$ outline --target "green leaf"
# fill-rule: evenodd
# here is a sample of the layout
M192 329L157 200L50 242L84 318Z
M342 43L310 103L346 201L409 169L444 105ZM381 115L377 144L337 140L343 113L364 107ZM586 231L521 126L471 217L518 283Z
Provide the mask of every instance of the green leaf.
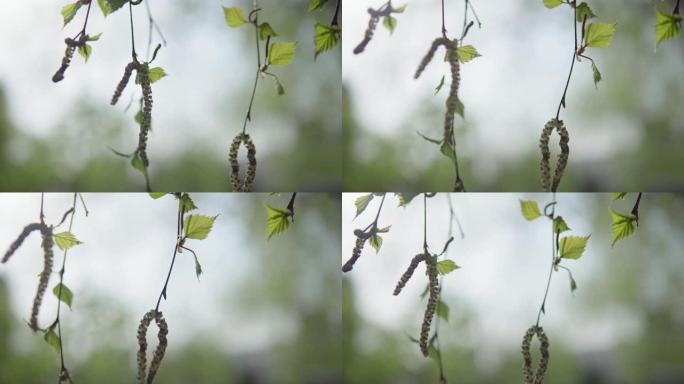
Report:
M451 160L453 164L457 164L457 160L456 155L454 148L449 145L448 143L444 142L443 141L440 147L440 152Z
M449 320L449 315L450 309L448 305L441 300L439 300L436 310L436 312L437 316L443 319L448 322Z
M456 100L456 107L455 112L463 118L465 118L464 113L465 108L464 105L460 99L460 98L457 97Z
M378 229L377 232L378 233L388 233L390 231L391 227L391 225L389 226L387 226L383 228Z
M577 16L576 20L580 23L584 21L586 16L586 20L596 17L596 16L586 2L583 2L578 5L576 10L577 12Z
M136 151L131 158L131 164L133 168L141 172L143 175L145 179L147 185L149 186L149 177L146 166L145 167L144 163L137 152Z
M454 261L449 259L444 259L446 260L442 260L437 263L437 269L439 274L442 275L446 275L450 273L455 270L460 268Z
M667 40L672 39L678 35L681 28L682 19L681 15L674 15L676 14L669 15L661 12L657 9L655 9L656 17L656 46L659 46L660 43Z
M409 193L403 192L405 193L395 193L395 196L398 198L399 202L398 206L400 207L404 207L408 205L419 193Z
M569 231L570 229L562 217L563 216L558 216L554 218L553 223L553 232L556 233L562 233L566 231Z
M274 30L269 23L265 22L261 24L260 24L258 28L259 30L259 36L260 40L264 40L268 38L269 37L275 37L279 35L274 31Z
M196 276L199 282L200 275L204 272L203 271L201 265L195 253L193 252L194 259L195 265L195 270Z
M97 2L102 13L104 17L105 17L112 12L111 8L109 4L106 0L97 0Z
M267 222L267 228L268 240L275 234L281 233L288 229L290 223L289 219L291 216L291 212L284 210L274 208L268 205L265 205L268 217Z
M572 275L569 275L570 284L571 292L574 292L577 288L577 284Z
M431 342L428 348L428 356L435 364L439 364L439 362L441 358L439 350L435 347L434 342Z
M105 17L110 14L116 11L129 2L129 0L98 0L98 3L102 12Z
M610 211L612 219L611 231L612 233L613 241L611 246L615 246L616 242L629 236L633 234L635 230L636 216L632 214L624 215L611 209Z
M339 44L340 34L340 28L336 26L327 26L320 23L316 22L315 29L315 36L314 40L315 48L315 58L321 53L328 50L332 49Z
M595 22L586 26L585 40L586 46L590 47L599 48L604 48L609 46L612 41L615 30L615 24Z
M627 194L627 192L614 192L612 195L613 201L617 200L621 200L625 198Z
M363 195L359 197L355 200L356 211L356 215L355 218L359 216L360 214L364 212L370 202L373 198L373 194L366 194L368 195Z
M440 145L444 142L441 140L433 139L428 137L424 135L418 131L415 132L425 140L429 142L438 145Z
M465 45L457 48L457 54L458 58L461 63L467 63L473 59L481 56L474 46L470 45Z
M310 6L309 7L309 11L312 11L317 10L324 6L327 2L329 0L311 0Z
M77 48L78 53L83 57L86 62L87 62L89 58L92 53L92 46L86 43L87 44L82 45Z
M445 84L445 76L442 76L442 77L439 83L435 89L435 95L442 89Z
M63 251L77 245L82 244L71 232L62 232L53 235L54 241L57 246Z
M165 192L150 192L149 194L151 198L156 199L158 199L168 194Z
M245 18L242 9L237 7L223 7L224 15L225 20L230 27L234 28L239 27L248 22Z
M180 203L184 211L185 212L187 212L197 209L197 207L191 197L190 197L188 193L183 193L180 199Z
M383 241L382 237L376 234L369 238L369 243L376 251L376 253L378 253L382 245Z
M561 5L562 4L562 0L543 0L544 5L548 8L551 9Z
M404 4L402 5L397 7L393 7L392 12L393 13L403 13L406 9L408 4Z
M275 76L272 76L275 82L276 86L277 95L280 96L284 95L285 94L285 90L284 87L277 76L273 75Z
M383 19L382 23L385 28L392 34L395 28L396 28L397 22L396 18L395 18L391 16L384 16Z
M150 82L150 83L154 83L167 75L162 67L153 67L148 70L148 74Z
M561 258L571 259L575 260L581 258L586 247L587 242L591 235L586 236L570 236L564 237L560 239L559 250L559 254Z
M60 342L59 338L55 332L51 329L49 329L44 332L44 336L43 337L45 342L54 348L57 353L59 354L61 350L60 347Z
M102 34L103 33L99 33L97 34L92 36L88 36L87 41L91 41L90 42L94 41L98 41L100 38Z
M602 76L598 68L592 60L591 67L592 65L593 79L595 86L596 88L598 84L602 79Z
M526 220L531 221L537 218L542 216L538 206L537 202L533 200L519 200L522 214Z
M71 308L73 299L73 294L71 290L65 285L59 282L53 289L52 291L55 296L56 297Z
M213 227L215 221L218 216L208 216L197 214L193 215L189 215L185 217L184 222L185 237L189 239L196 239L201 240L205 239L211 231Z
M72 21L80 7L81 7L81 3L80 0L78 0L73 3L69 3L69 4L63 6L61 10L61 15L62 13L64 24L62 25L66 26L70 21Z
M139 125L141 125L144 117L144 114L142 108L139 108L138 112L136 113L134 117L134 121Z
M271 65L284 66L290 65L293 61L295 56L297 46L295 42L278 42L272 44L269 49L269 62Z

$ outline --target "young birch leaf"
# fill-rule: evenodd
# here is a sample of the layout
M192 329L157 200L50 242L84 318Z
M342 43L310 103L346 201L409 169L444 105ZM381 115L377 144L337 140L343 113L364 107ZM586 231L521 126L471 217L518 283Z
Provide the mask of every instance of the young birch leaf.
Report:
M142 173L145 179L147 185L149 185L149 177L146 166L144 164L138 153L134 153L134 154L131 158L131 166L135 169Z
M103 33L99 33L97 34L92 36L88 36L87 41L91 41L90 42L94 41L98 41L100 38L102 34Z
M591 63L593 75L593 79L595 86L596 88L598 84L602 79L602 76L598 68L595 64L594 62Z
M321 8L322 7L326 4L328 0L312 0L310 4L309 9L310 12Z
M57 353L60 353L61 349L60 348L60 342L59 338L55 332L53 330L49 329L44 332L44 336L43 337L45 342L54 348Z
M435 89L435 95L442 89L445 84L445 76L442 76L442 77L439 83Z
M569 231L570 229L562 217L563 216L558 216L554 218L553 225L553 232L556 233L562 233L566 231Z
M79 46L77 50L78 52L84 59L87 62L92 52L92 46L86 43L85 45Z
M106 0L97 0L97 2L102 13L104 17L105 17L111 13L112 12L111 8L109 4Z
M560 239L559 250L560 257L575 260L581 258L586 247L587 242L591 235L587 236L570 236L564 237Z
M616 245L616 242L633 234L635 230L636 216L631 214L627 215L624 215L611 209L610 211L612 219L611 230L613 239L612 246Z
M537 202L533 200L525 201L527 200L520 200L520 205L522 214L526 220L531 221L537 218L542 216L538 206Z
M396 7L393 8L392 13L403 13L406 9L408 4L403 4L403 5Z
M258 26L259 30L259 36L260 40L264 40L268 38L269 37L275 37L279 35L274 31L274 30L269 23L265 22Z
M83 244L70 232L60 232L62 233L54 234L53 236L55 244L62 250L66 250L76 245Z
M457 48L457 54L458 58L461 63L466 63L470 61L475 58L482 56L480 55L476 48L471 45L465 45Z
M160 198L168 194L166 193L168 192L150 192L149 194L151 198L155 199L155 200Z
M440 147L440 152L451 160L453 164L456 164L457 162L456 154L454 148L447 143L443 142Z
M403 192L405 193L395 193L396 197L398 198L399 202L398 206L400 207L404 207L408 205L419 193L407 193Z
M562 0L543 0L544 5L548 8L551 9L561 5L562 4Z
M383 18L383 26L392 34L397 24L397 19L391 16L386 16L384 17Z
M189 239L195 239L202 240L206 238L211 231L213 227L215 221L218 216L207 216L198 214L186 216L184 220L185 237Z
M195 265L195 270L196 276L199 282L200 275L203 273L201 265L196 255L193 253Z
M446 260L442 260L437 263L437 269L439 274L442 275L446 275L450 273L455 270L460 268L453 260L447 259Z
M333 26L327 26L320 23L316 22L315 29L315 36L314 40L315 48L315 58L321 53L328 50L332 49L338 45L340 36L340 31L339 27Z
M52 290L53 294L61 301L66 304L71 308L73 299L73 294L71 290L65 285L59 282Z
M628 192L614 192L612 195L613 201L620 200L624 199L626 197L627 193Z
M238 7L223 7L224 15L225 20L230 27L233 28L239 27L248 22L245 18L242 9Z
M369 244L376 250L376 254L378 253L382 245L383 241L382 237L376 234L369 238Z
M288 211L275 208L265 204L265 206L267 213L267 228L268 240L274 235L283 232L288 229L290 223L289 218L292 214Z
M429 142L438 145L440 145L444 142L441 140L433 139L428 137L424 135L418 131L415 132L425 140Z
M657 9L655 9L656 17L656 47L660 45L660 43L667 40L672 39L678 35L681 28L682 19L681 15L669 15L661 12Z
M290 65L293 61L295 56L296 50L296 42L278 42L272 44L269 49L269 61L271 65L284 66Z
M181 195L180 202L182 208L183 208L184 212L188 212L197 209L197 207L192 199L189 195L188 193L184 193Z
M391 226L392 225L381 228L377 230L377 233L388 233L390 231L391 227Z
M586 2L581 2L577 7L577 22L580 23L584 21L586 16L586 20L596 17L596 16Z
M448 305L441 300L438 303L436 310L437 316L443 319L448 322L449 320L449 315L450 309Z
M457 97L456 100L456 107L455 112L463 118L465 119L465 107L463 103L460 98Z
M571 292L574 292L577 288L577 284L572 275L569 275L570 283Z
M62 7L61 12L61 13L63 17L64 24L62 25L66 26L70 21L72 21L80 7L81 7L81 3L80 0L78 0L73 3L68 4Z
M359 197L355 200L356 211L356 215L355 218L359 216L362 212L363 213L374 196L373 194L366 194L368 195L363 195Z
M609 46L612 41L615 30L615 24L595 22L586 26L585 42L588 47L600 48L604 48Z
M106 14L104 9L102 4L100 4L102 10L105 17L109 14L112 13L116 11L129 2L129 0L104 0L107 4L107 10Z
M150 83L154 83L156 82L167 75L162 67L153 67L148 70L148 74L150 82Z

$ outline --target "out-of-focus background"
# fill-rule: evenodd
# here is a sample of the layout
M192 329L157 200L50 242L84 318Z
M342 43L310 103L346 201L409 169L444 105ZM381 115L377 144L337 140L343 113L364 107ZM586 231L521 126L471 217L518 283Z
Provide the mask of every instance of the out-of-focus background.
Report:
M192 194L200 213L219 216L209 237L204 241L190 240L185 245L196 250L204 271L198 282L192 256L186 252L178 255L168 289L168 299L160 305L169 326L168 347L156 381L162 383L335 383L341 381L341 283L337 267L340 251L340 202L337 196L322 194L298 194L295 205L296 220L287 231L267 241L265 203L282 208L287 205L290 195ZM85 218L79 204L72 231L84 244L72 248L68 255L65 282L74 293L73 308L62 307L62 323L65 359L76 383L132 383L135 379L137 343L136 333L140 318L155 305L167 273L175 240L177 202L170 196L155 201L145 194L84 194L91 215ZM9 262L0 266L0 383L51 383L56 381L60 360L56 352L26 325L42 264L39 235L32 234ZM1 194L0 199L0 245L4 251L27 223L38 220L40 194ZM72 194L46 194L45 204L48 223L56 222L71 205ZM52 293L46 292L40 315L40 325L45 326L54 320L57 303ZM152 325L148 333L148 357L156 346L156 327ZM55 247L55 272L61 264L61 252ZM54 274L49 285L50 291L58 279Z
M123 111L131 99L140 97L140 90L131 81L118 106L112 108L108 103L131 55L128 9L124 8L104 18L94 1L88 25L88 34L103 33L100 40L92 43L93 52L87 65L77 53L62 82L54 85L50 79L59 66L64 52L64 38L74 36L84 24L85 8L63 30L60 10L68 1L41 0L30 2L1 2L0 7L0 52L0 152L0 190L12 191L77 190L100 191L138 191L144 189L144 179L126 160L114 155L109 148L131 153L137 144L138 127L132 118L137 110L135 103L128 111ZM253 28L249 26L233 29L225 23L222 6L237 6L249 11L252 0L201 1L195 0L172 3L150 0L153 15L169 44L161 49L154 64L164 68L169 76L154 84L153 130L149 140L150 173L153 189L161 190L229 191L228 149L234 136L241 131L253 84L256 65ZM258 163L255 191L332 191L340 188L341 166L340 126L341 114L341 61L339 48L323 53L314 61L314 21L330 24L335 4L329 4L319 11L308 14L309 0L260 0L260 20L268 21L279 34L280 41L298 41L298 50L294 63L286 68L271 68L282 80L286 94L279 97L271 78L261 79L248 132L256 144ZM144 58L148 35L147 13L144 5L133 7L137 50Z
M567 97L567 109L560 114L570 133L570 159L560 190L577 191L646 190L664 192L684 189L684 173L679 165L684 162L681 146L684 141L684 82L681 69L684 63L684 46L682 36L664 43L655 51L655 7L670 14L676 2L669 0L587 1L602 22L618 23L611 47L589 50L604 77L595 89L589 61L577 62ZM344 3L343 69L344 187L346 191L389 190L450 190L453 182L453 167L436 146L421 139L416 130L430 137L440 137L449 82L448 64L442 62L441 50L418 81L412 78L416 68L441 29L440 0L395 2L395 6L408 3L405 13L395 15L398 23L392 36L381 24L364 53L355 56L351 51L361 40L368 21L367 7L380 7L385 0L365 0ZM465 106L465 121L457 116L455 127L460 167L467 189L474 191L539 191L539 138L544 124L554 116L567 79L573 47L572 10L567 4L549 11L541 0L519 1L476 1L471 1L482 23L482 28L472 27L465 42L474 45L482 56L462 66L460 96ZM446 0L447 29L451 35L460 35L464 8L464 0ZM447 86L435 96L434 92L443 74L447 76ZM558 152L558 137L554 134L551 141L552 153Z
M550 362L546 378L549 383L684 383L684 308L681 295L684 290L684 261L682 257L684 196L669 194L644 194L640 207L640 225L634 234L611 247L609 206L612 199L610 194L558 194L555 214L562 215L575 235L592 234L584 255L580 260L565 260L561 263L571 269L578 286L573 295L565 270L554 273L542 325L550 341ZM452 194L453 208L466 236L461 239L454 223L455 239L446 255L461 267L443 278L442 298L450 308L449 321L439 320L439 334L446 376L449 383L520 383L522 379L521 341L526 330L534 323L542 300L550 266L550 222L543 218L528 223L521 215L519 199L535 199L543 207L552 196L542 194ZM343 363L345 383L437 383L437 364L423 357L418 346L409 340L409 336L418 337L426 302L419 297L427 283L424 266L419 267L400 295L392 296L394 287L414 255L421 252L423 237L423 198L417 198L405 208L398 208L394 197L388 196L380 217L380 226L392 225L378 254L368 245L352 271L343 276ZM444 193L427 200L427 241L434 252L442 248L448 234L449 208ZM371 202L366 212L353 221L356 210L353 203L358 194L345 194L343 198L343 259L349 258L354 243L353 228L364 228L374 217L379 201ZM626 200L613 203L612 208L629 213L637 196L630 193Z

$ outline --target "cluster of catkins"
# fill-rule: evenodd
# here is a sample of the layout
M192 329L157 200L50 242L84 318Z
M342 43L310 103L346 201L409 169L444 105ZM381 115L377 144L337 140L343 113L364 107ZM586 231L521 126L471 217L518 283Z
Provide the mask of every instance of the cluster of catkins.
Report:
M444 142L453 147L454 143L453 136L453 128L456 110L458 102L458 92L460 81L460 65L457 52L458 44L457 39L451 40L444 37L439 37L433 41L431 46L419 65L413 78L418 79L427 66L431 61L438 48L443 45L446 50L446 58L450 65L451 80L450 91L446 103L446 109L444 125Z
M148 65L139 63L137 60L132 60L125 68L124 74L120 81L117 85L111 101L111 105L116 105L127 85L134 69L137 73L137 79L141 86L143 98L143 106L142 110L143 114L140 129L138 146L136 150L136 155L140 157L145 167L149 167L149 159L147 155L147 143L149 131L151 130L151 120L153 101L151 85Z
M421 262L425 262L429 281L429 285L428 290L429 296L421 328L421 333L419 342L421 350L424 356L428 357L429 343L429 335L432 321L435 314L439 299L439 285L436 258L427 253L415 255L408 268L401 277L394 290L394 296L399 295L401 291L413 274L415 270Z
M137 339L139 347L137 355L137 376L139 384L150 384L152 383L163 358L168 344L167 338L168 330L168 326L163 316L162 312L153 309L147 312L142 319L137 332ZM149 368L146 373L147 366L146 357L147 344L146 335L150 324L153 318L159 329L158 334L158 345L155 351L151 362Z
M49 279L52 274L54 253L53 252L53 231L51 226L47 226L44 222L39 223L33 223L26 226L22 231L17 239L12 243L2 259L2 263L6 263L21 245L25 239L29 236L31 232L38 230L41 233L42 239L41 247L43 251L44 257L43 269L39 275L39 282L33 304L29 325L34 332L38 330L38 316L43 297L48 285Z
M377 229L374 225L373 227L366 231L359 229L355 229L354 234L357 238L355 243L355 247L353 248L352 255L348 261L343 265L342 270L344 272L348 272L352 270L354 265L361 255L366 242L370 238L377 233Z
M82 33L78 39L66 38L65 41L66 47L65 51L60 68L56 72L52 77L52 81L56 83L61 81L64 79L64 75L69 66L74 54L76 49L85 45L89 38L88 34Z
M229 151L229 159L231 166L231 184L233 191L240 192L250 192L253 186L256 174L257 161L256 160L256 151L255 146L250 137L249 134L241 133L234 138ZM247 149L248 167L243 181L240 180L240 168L238 160L238 151L242 143L244 143Z
M524 378L526 384L543 384L546 370L548 366L549 356L549 341L542 327L535 325L528 329L522 341L522 351L524 362L523 370ZM535 335L539 338L540 344L541 359L536 371L532 371L532 359L530 349L532 340Z
M540 141L540 146L542 157L540 166L542 178L542 187L545 192L551 191L556 192L566 167L569 155L569 135L563 121L554 118L547 122L543 129ZM561 151L558 156L555 172L553 178L551 182L550 167L550 153L549 144L550 136L555 128L560 136L560 145Z
M377 10L371 9L373 8L368 8L368 12L370 16L367 29L365 31L364 37L362 41L354 48L353 53L355 54L359 54L363 52L372 39L379 20L383 13Z

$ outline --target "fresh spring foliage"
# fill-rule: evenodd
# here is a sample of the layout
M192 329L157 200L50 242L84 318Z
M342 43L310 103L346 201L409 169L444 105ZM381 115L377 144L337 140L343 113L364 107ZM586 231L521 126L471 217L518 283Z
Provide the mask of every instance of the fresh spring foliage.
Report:
M672 14L663 13L656 8L655 10L656 20L655 33L656 31L656 47L666 40L674 39L680 32L682 21L682 17L679 12L678 6ZM679 4L678 0L677 4Z
M342 0L337 0L336 10L330 25L327 25L315 20L314 51L314 58L317 58L319 54L333 49L338 45L341 38L341 27L340 29L338 18ZM320 11L328 2L328 0L311 0L309 8L309 12Z
M264 205L267 213L267 233L268 239L275 235L283 232L288 229L290 224L293 219L293 214L291 210L281 209L275 208L269 205Z

